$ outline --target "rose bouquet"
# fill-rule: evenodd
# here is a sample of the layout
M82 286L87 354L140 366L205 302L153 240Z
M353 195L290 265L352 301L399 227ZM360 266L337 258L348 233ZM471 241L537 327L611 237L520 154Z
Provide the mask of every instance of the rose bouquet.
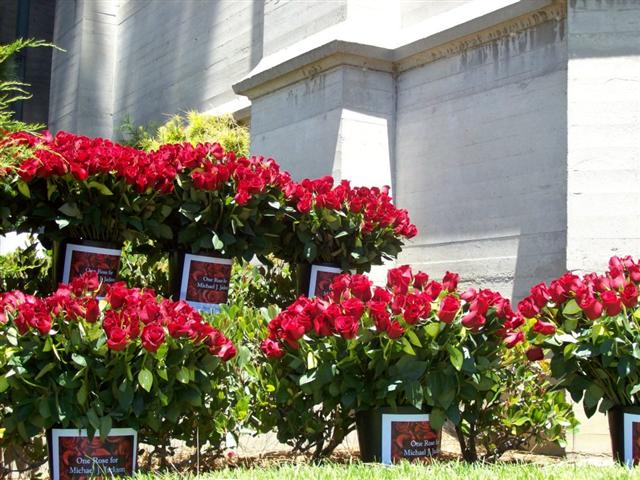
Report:
M422 271L414 274L407 265L389 271L387 288L375 287L365 275L342 275L336 278L328 297L309 299L301 297L269 323L269 337L262 342L262 349L269 362L277 413L271 417L278 429L279 440L293 444L298 450L313 449L318 457L330 453L353 427L356 413L384 407L412 406L418 409L429 409L432 428L439 429L447 418L457 425L462 441L469 430L462 427L473 423L482 410L483 402L492 396L497 380L496 372L502 345L514 346L522 340L522 333L516 331L518 318L511 310L508 300L489 290L458 292L458 275L447 273L442 282L432 280Z
M202 251L215 251L227 257L243 257L249 261L254 254L263 255L273 250L272 243L280 241L280 235L283 230L282 188L289 180L288 174L281 171L275 160L261 157L238 157L232 152L225 152L218 143L192 145L188 143L164 145L148 154L158 163L171 163L176 166L176 178L170 195L165 195L157 199L161 210L167 214L162 222L164 235L154 235L154 239L167 249L179 248L195 252Z
M16 133L4 140L0 148L26 147L28 153L15 165L2 171L1 182L5 190L10 189L13 199L9 204L15 231L37 233L47 247L55 240L69 239L111 242L121 244L124 239L140 237L143 231L160 226L149 216L153 209L153 198L145 193L171 191L176 167L168 162L162 163L133 148L122 146L105 139L87 137L60 132L54 136L46 132L42 135Z
M197 440L194 435L198 427L203 444L207 439L215 446L225 432L218 428L225 423L213 421L227 409L222 380L224 376L223 363L235 355L235 347L225 336L186 304L158 298L151 290L129 289L119 282L109 287L105 300L100 301L95 297L99 286L96 274L88 274L74 280L70 285L61 285L52 296L38 298L15 291L0 294L0 416L4 430L3 444L26 444L34 437L53 427L86 429L91 437L97 431L104 437L114 426L137 429L143 440L153 444L162 444L170 438L180 438L193 445Z
M285 185L284 191L287 202L287 227L278 255L292 263L328 263L337 265L345 271L354 270L361 272L369 271L372 265L382 264L384 259L395 259L403 246L404 239L409 239L417 235L417 229L410 221L406 210L396 208L392 203L388 187L381 188L351 187L347 180L335 185L332 177L327 176L313 180L306 179L299 183L292 181Z
M612 430L614 456L629 462L631 457L622 451L622 440L615 432L619 428L623 413L634 411L639 414L640 396L640 307L638 303L640 279L640 265L630 257L612 257L609 262L609 270L604 274L591 273L581 276L568 272L548 284L538 284L531 289L531 295L519 302L518 309L522 316L527 319L529 348L528 355L531 360L541 360L547 351L552 357L551 364L552 373L561 386L568 390L575 401L583 400L586 416L591 416L598 410L608 413ZM640 458L640 452L635 452L634 459Z

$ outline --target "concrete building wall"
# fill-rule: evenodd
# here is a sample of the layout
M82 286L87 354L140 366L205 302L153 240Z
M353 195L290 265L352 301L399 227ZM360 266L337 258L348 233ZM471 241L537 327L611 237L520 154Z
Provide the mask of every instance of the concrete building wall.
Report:
M111 136L113 122L114 74L117 3L113 0L65 0L56 3L56 17L54 29L54 43L65 51L54 51L52 69L49 126L52 131L67 130L92 136Z
M441 0L434 2L425 2L421 0L399 0L401 23L402 27L406 28L414 26L420 22L449 12L466 4L471 3L472 0Z
M191 109L206 110L236 100L230 86L248 73L262 57L264 6L261 2L224 0L218 1L201 0L184 2L124 1L118 10L118 37L114 105L114 125L116 129L125 115L129 115L136 123L162 122L170 115ZM157 35L160 27L163 35Z
M585 271L602 271L608 258L614 254L638 254L640 247L640 3L636 0L618 0L605 2L597 0L573 0L569 5L568 28L568 235L567 251L569 268Z
M632 255L637 258L640 247L640 3L636 0L572 0L569 4L567 21L568 77L567 112L567 172L567 268L582 272L603 271L611 255ZM568 447L570 451L606 453L610 445L606 417L599 413L587 421L579 406L577 410L581 424L580 432L570 437Z
M566 44L564 21L552 21L519 33L403 73L398 78L398 93L395 186L397 204L409 209L420 233L401 258L437 275L447 270L459 271L464 280L499 290L509 296L520 298L537 282L549 280L565 270L566 216Z

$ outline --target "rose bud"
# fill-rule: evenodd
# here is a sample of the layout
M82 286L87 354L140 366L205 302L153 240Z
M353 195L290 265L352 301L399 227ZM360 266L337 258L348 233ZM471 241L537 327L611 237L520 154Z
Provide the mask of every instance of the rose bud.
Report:
M454 319L460 307L460 301L455 297L451 295L447 295L442 299L438 313L438 317L442 322L447 323L451 323Z
M622 308L621 300L620 299L615 292L608 290L603 292L600 297L603 305L606 311L607 316L613 317L617 315L621 312Z
M544 355L543 351L541 347L531 347L526 351L526 355L529 360L532 361L538 361L543 359Z
M622 303L628 308L632 308L636 306L638 302L638 290L636 286L632 283L627 283L624 288L620 295Z

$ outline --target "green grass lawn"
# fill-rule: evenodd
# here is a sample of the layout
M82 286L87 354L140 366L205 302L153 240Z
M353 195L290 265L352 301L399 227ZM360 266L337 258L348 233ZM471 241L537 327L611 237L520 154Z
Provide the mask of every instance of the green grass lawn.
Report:
M563 479L569 480L598 479L640 479L640 470L630 470L623 467L611 467L577 466L562 464L544 466L529 464L468 465L456 462L443 462L425 466L406 463L394 466L359 464L326 464L318 466L293 464L268 467L226 469L202 474L198 478L204 480L229 479L284 480L301 478L305 479L338 480L362 479L375 480L381 479L426 480L442 480L455 478L485 480ZM136 480L174 480L197 477L177 474L156 475L144 474L136 476Z

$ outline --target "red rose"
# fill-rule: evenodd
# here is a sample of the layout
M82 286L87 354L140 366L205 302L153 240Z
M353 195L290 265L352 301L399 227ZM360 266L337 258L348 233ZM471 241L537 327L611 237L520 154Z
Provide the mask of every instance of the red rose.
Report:
M454 292L457 288L458 283L459 279L459 274L447 271L443 278L442 284L445 289L450 292Z
M463 318L461 323L467 328L471 330L477 330L483 326L486 322L486 318L482 314L477 311L471 311L466 314Z
M345 314L346 315L354 317L360 319L364 311L365 307L363 303L360 299L354 297L346 300L342 302L342 307Z
M107 302L114 308L120 308L124 304L126 296L128 293L125 282L115 282L108 287L108 291L106 297Z
M385 310L377 312L372 311L372 317L373 317L376 329L379 332L385 331L389 328L390 320L391 322L391 317L390 313Z
M636 286L632 283L627 283L624 288L620 295L622 303L628 308L632 308L636 306L638 302L638 290Z
M529 298L533 300L533 301L539 310L546 305L551 296L545 284L544 283L540 283L531 288L531 295Z
M460 307L460 301L455 297L451 295L447 295L441 300L440 307L438 313L438 317L442 322L447 323L451 323L454 319Z
M261 348L265 355L269 358L281 358L285 353L278 342L271 339L265 339L261 344Z
M332 334L333 326L330 318L327 314L321 313L313 317L313 326L314 330L318 336L329 336Z
M372 298L373 301L388 303L393 297L392 293L390 292L386 289L379 287L375 287L374 294Z
M150 324L145 326L142 332L141 338L142 342L142 346L148 351L152 352L156 352L161 345L164 341L165 337L165 332L163 327L157 324Z
M396 315L401 313L403 308L404 308L406 301L406 296L402 294L397 294L393 299L391 303L391 309L392 313Z
M532 328L533 331L544 335L553 335L556 331L556 327L553 323L544 321L538 319Z
M372 283L367 276L363 275L356 274L351 276L350 289L353 296L359 299L364 302L368 301L372 298L371 289Z
M410 265L404 265L397 268L390 269L387 274L387 286L395 293L406 294L409 286L412 280L412 273Z
M114 326L109 330L108 334L107 345L111 350L118 351L124 350L127 344L127 335L125 331L118 326Z
M541 360L544 358L544 354L542 348L538 347L530 347L526 352L526 354L527 358L531 361L536 361Z
M413 284L414 288L422 290L424 286L428 283L429 279L429 275L423 272L417 272L414 277Z
M532 318L536 317L539 312L539 310L535 303L531 297L527 297L518 303L518 311L526 318Z
M87 298L85 301L85 318L87 322L91 323L95 323L100 313L99 305L98 301L94 298Z
M339 302L343 293L349 288L351 281L351 276L348 274L339 274L333 278L330 289L331 294L330 294L334 301Z
M640 265L634 264L632 264L628 267L629 277L631 281L636 283L640 283Z
M512 348L521 343L524 341L524 335L522 331L514 331L507 333L504 340L507 347L508 348Z
M48 312L39 312L36 316L34 325L35 327L41 335L45 335L50 332L52 323L51 318Z
M565 287L560 280L555 280L550 283L549 292L551 300L557 305L563 303L568 298L567 291Z
M405 330L404 329L397 320L392 320L387 327L386 332L389 338L392 339L396 339L403 335Z
M218 357L223 361L227 361L234 357L237 353L236 349L232 342L228 340L225 344L222 345L218 353Z
M590 295L584 295L578 302L579 305L588 319L594 320L600 317L602 313L603 309L603 305L594 297Z
M477 291L473 288L468 288L465 292L461 294L461 299L467 302L471 302L475 299L477 295Z
M343 338L348 339L352 339L357 335L359 327L359 322L357 318L347 315L339 315L335 320L335 329Z
M292 315L288 312L284 311L282 315L283 319L282 320L281 326L286 338L295 342L305 334L305 327L299 320L300 317Z
M311 211L312 205L312 196L311 194L307 194L298 201L296 205L297 210L301 213L308 213Z
M437 299L441 292L442 292L443 288L442 284L436 281L431 281L424 290L427 295L434 300Z
M621 312L622 308L622 304L620 299L615 292L608 290L601 294L600 298L608 316L612 317L617 315Z

